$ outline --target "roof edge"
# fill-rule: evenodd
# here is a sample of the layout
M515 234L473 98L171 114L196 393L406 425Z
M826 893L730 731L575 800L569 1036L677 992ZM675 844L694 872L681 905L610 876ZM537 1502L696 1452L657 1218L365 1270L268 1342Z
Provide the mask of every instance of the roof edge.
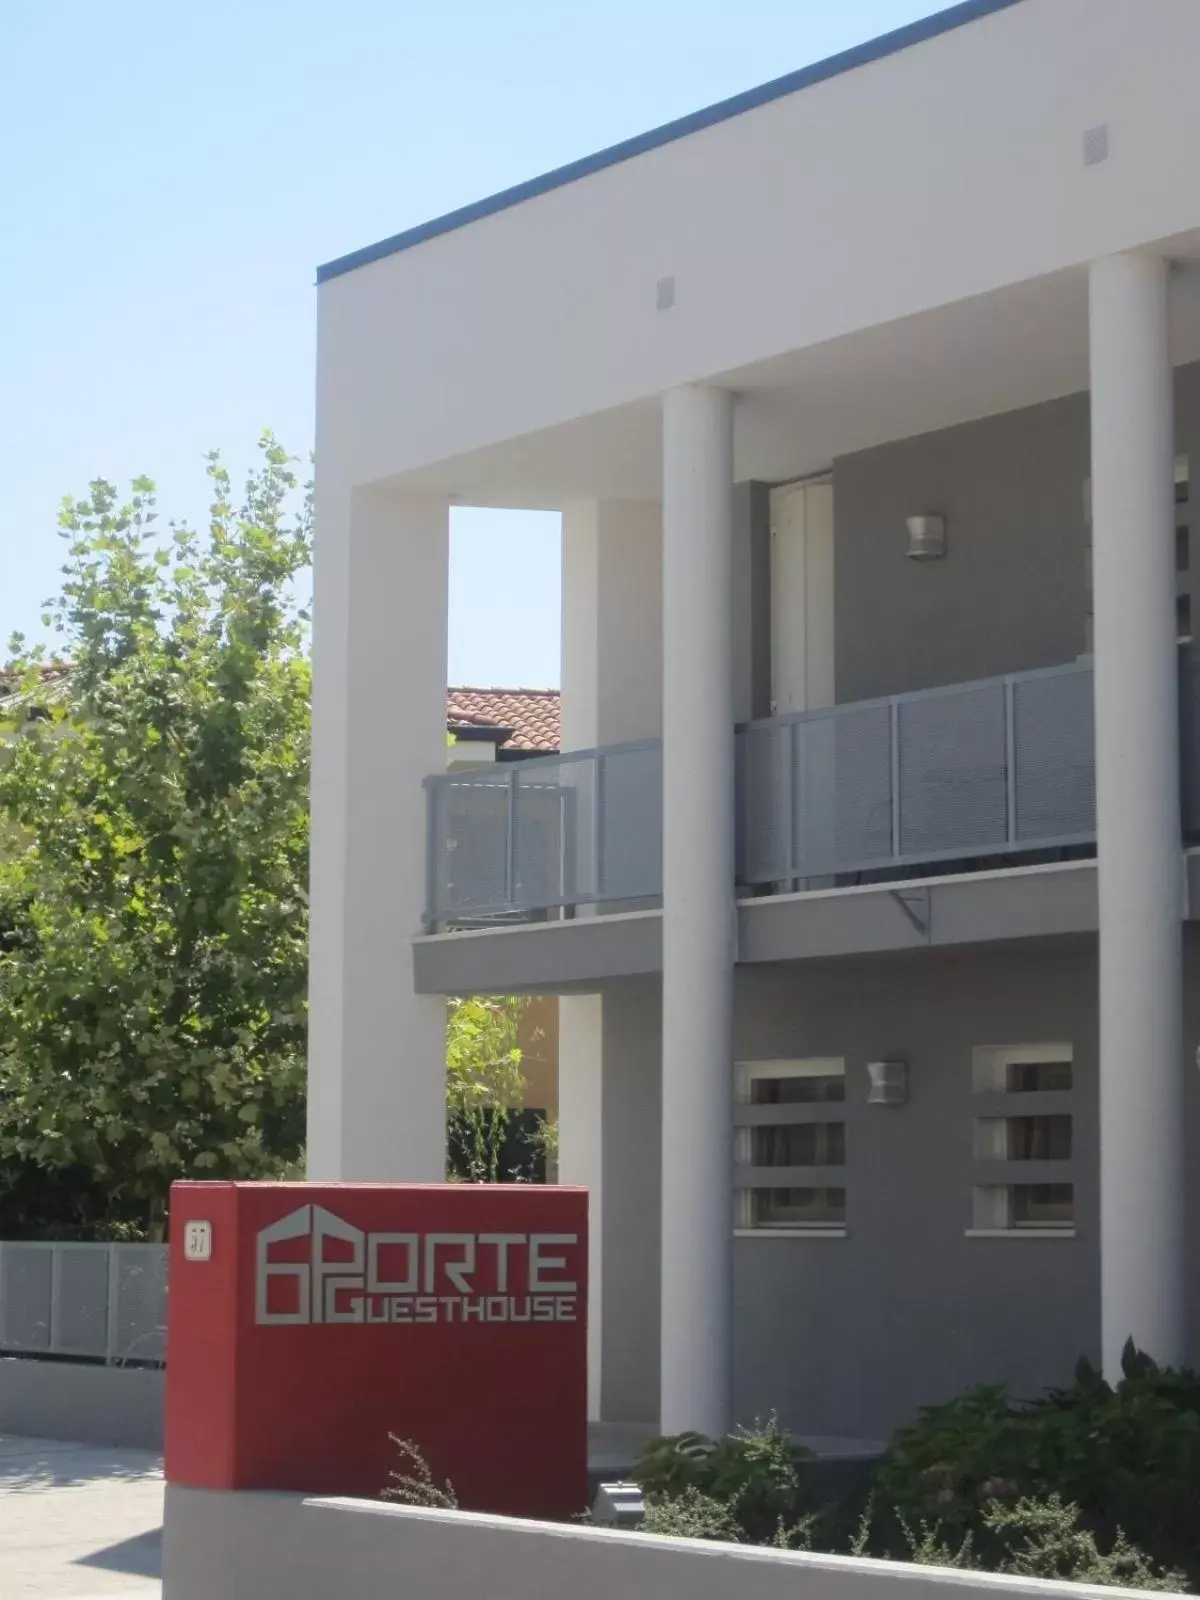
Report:
M1023 0L960 0L960 3L773 80L621 142L326 263L317 268L317 285L499 212L764 105L879 60L983 18L1021 4Z

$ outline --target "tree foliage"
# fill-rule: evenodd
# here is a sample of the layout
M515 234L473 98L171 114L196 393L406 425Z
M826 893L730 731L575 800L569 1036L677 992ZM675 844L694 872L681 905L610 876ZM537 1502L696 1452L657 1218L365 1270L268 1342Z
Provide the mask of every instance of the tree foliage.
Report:
M506 1181L505 1156L514 1115L523 1107L525 1084L522 1049L519 1040L520 1021L528 1002L516 997L496 999L476 997L449 1001L447 1035L447 1115L454 1175L467 1182L492 1183Z
M139 478L126 500L100 479L83 499L65 501L59 525L69 548L61 594L49 612L70 669L48 696L45 653L13 640L0 757L0 1164L85 1173L109 1195L115 1211L155 1219L175 1177L268 1177L297 1159L303 1140L310 667L295 580L310 561L310 504L283 449L267 434L237 510L228 472L215 454L207 461L212 501L206 530L173 523L160 533L153 482Z

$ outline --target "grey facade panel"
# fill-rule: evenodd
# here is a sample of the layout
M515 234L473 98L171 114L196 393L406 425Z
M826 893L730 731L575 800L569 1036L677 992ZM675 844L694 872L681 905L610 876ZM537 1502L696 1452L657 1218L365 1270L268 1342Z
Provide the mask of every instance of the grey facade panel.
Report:
M1087 527L1084 486L1091 470L1088 394L1079 394L855 453L834 462L836 695L839 704L1069 662L1087 649ZM1200 480L1200 363L1176 369L1176 449L1189 460L1193 486ZM941 513L947 520L948 553L943 560L916 563L905 557L907 515ZM1196 548L1189 571L1180 575L1180 591L1191 593L1200 553ZM1180 521L1189 524L1192 513L1181 506Z
M1086 641L1086 529L1082 488L1089 471L1088 398L1078 395L861 452L835 461L833 474L836 536L836 691L839 704L1062 663L1084 652ZM940 512L947 520L948 552L943 560L920 563L906 559L905 517L922 512Z
M1008 953L930 952L857 961L744 969L738 979L736 1052L741 1060L839 1055L846 1060L846 1238L739 1237L735 1242L735 1401L742 1420L774 1409L799 1432L878 1439L912 1418L918 1406L948 1398L973 1383L1005 1381L1020 1395L1068 1379L1078 1356L1099 1357L1098 1140L1096 966L1089 951ZM974 1158L972 1052L977 1045L1063 1041L1074 1046L1077 1235L1073 1238L972 1238L972 1191L981 1166ZM897 1058L908 1062L910 1100L896 1108L867 1104L867 1062Z
M615 984L605 988L603 999L603 1092L602 1271L603 1301L601 1403L603 1417L617 1422L657 1419L659 1406L660 1240L662 1092L661 1087L661 987L657 978Z

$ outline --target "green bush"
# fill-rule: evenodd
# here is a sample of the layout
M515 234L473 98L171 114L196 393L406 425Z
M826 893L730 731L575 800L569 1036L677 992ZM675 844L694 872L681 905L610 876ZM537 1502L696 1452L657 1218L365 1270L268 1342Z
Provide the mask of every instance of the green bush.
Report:
M1002 1508L1033 1500L1075 1506L1085 1527L1115 1553L1120 1538L1171 1567L1182 1566L1195 1584L1200 1578L1200 1379L1194 1372L1164 1370L1130 1344L1123 1354L1123 1378L1114 1388L1083 1360L1072 1385L1031 1403L1013 1402L1001 1388L977 1388L946 1404L925 1409L914 1426L897 1433L876 1476L877 1501L909 1526L934 1525L956 1547L971 1533L987 1567L1004 1559L1000 1522L985 1515L994 1502Z
M1082 1526L1079 1507L1065 1504L1057 1493L1044 1500L1020 1499L1013 1507L994 1502L984 1511L984 1524L1006 1550L999 1569L1014 1575L1045 1579L1063 1579L1097 1585L1179 1592L1187 1587L1184 1573L1160 1568L1119 1529L1107 1554L1100 1550L1094 1532Z
M781 1431L774 1413L750 1429L740 1428L719 1441L694 1432L652 1439L644 1447L631 1475L660 1513L670 1515L669 1507L687 1499L688 1516L696 1511L698 1501L715 1502L729 1510L742 1538L751 1543L782 1543L793 1549L807 1537L799 1466L810 1454Z
M663 1536L700 1539L724 1542L741 1542L742 1533L732 1509L728 1504L703 1494L693 1485L689 1485L675 1496L660 1495L647 1496L642 1527L644 1531Z

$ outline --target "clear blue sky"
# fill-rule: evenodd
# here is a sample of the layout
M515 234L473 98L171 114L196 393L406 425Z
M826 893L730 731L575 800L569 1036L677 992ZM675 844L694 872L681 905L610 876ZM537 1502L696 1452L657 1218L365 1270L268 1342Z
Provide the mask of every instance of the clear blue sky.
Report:
M57 503L99 474L122 483L144 471L159 481L165 514L196 516L204 506L201 453L219 446L233 465L244 463L264 425L298 453L311 447L315 265L941 8L918 0L248 0L0 0L0 646L16 627L37 637L41 602L58 584ZM452 530L451 682L554 684L558 669L558 519L546 515L459 510Z

